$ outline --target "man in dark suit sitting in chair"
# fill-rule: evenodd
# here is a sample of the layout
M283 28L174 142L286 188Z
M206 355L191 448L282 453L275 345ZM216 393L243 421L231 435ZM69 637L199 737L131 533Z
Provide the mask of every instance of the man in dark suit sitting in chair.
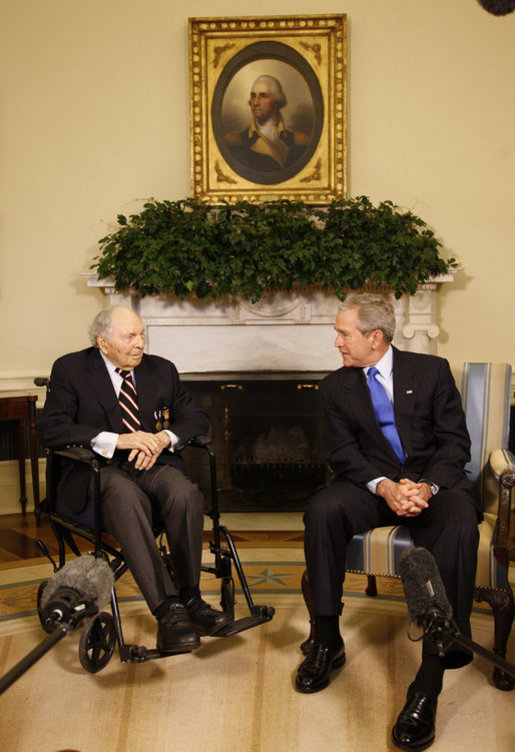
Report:
M322 381L320 391L326 414L327 459L333 471L332 483L313 497L305 515L305 554L315 617L316 640L312 650L299 667L295 687L305 693L316 692L328 685L331 671L345 663L345 647L338 627L346 562L346 545L354 535L381 526L406 525L416 545L432 551L461 633L470 637L470 620L477 556L479 510L475 504L472 486L463 469L469 459L470 443L460 398L447 361L434 356L400 351L391 346L395 327L394 307L381 295L361 294L347 299L336 316L336 344L345 365ZM392 731L394 744L402 750L423 750L433 743L437 700L442 687L444 669L464 666L473 658L469 652L454 643L442 658L432 640L424 639L421 667L408 690L406 703Z
M100 467L102 516L105 529L117 539L130 569L151 611L158 620L157 648L166 653L188 652L200 646L199 634L215 635L230 621L224 613L213 609L201 598L199 589L203 524L203 497L197 486L191 482L179 452L193 437L209 430L209 420L184 390L174 364L160 357L144 354L144 327L136 313L129 308L115 306L98 314L89 330L93 347L58 358L51 370L50 386L39 428L43 444L53 450L79 444L91 448L98 456ZM63 459L57 493L74 514L82 511L91 495L89 467ZM176 585L172 581L159 553L152 527L153 511L157 513L164 527L171 551Z

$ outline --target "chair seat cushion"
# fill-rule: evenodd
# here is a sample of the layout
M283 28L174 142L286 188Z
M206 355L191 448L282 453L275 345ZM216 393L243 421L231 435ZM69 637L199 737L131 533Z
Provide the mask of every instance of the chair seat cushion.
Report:
M393 527L380 527L362 534L355 535L350 542L347 549L347 571L358 573L389 577L399 577L398 562L401 553L414 544L407 527L399 526ZM476 585L485 587L498 588L509 588L507 569L494 558L492 542L496 521L495 515L485 514L483 522L479 525L480 539L478 551L478 564L476 578Z
M398 559L402 552L413 545L409 530L402 526L377 527L365 533L354 535L347 548L347 570L362 573L398 577Z
M88 500L82 511L78 513L73 512L58 495L55 505L55 512L60 515L72 521L81 525L90 530L94 530L94 504L92 499ZM105 530L103 520L101 520L101 528L103 532Z

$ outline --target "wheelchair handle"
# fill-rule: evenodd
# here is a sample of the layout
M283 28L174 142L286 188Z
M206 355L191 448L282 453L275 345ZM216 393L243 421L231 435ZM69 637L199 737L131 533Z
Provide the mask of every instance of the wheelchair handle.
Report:
M195 437L189 442L189 446L200 448L206 448L212 443L211 438L206 435L201 434Z

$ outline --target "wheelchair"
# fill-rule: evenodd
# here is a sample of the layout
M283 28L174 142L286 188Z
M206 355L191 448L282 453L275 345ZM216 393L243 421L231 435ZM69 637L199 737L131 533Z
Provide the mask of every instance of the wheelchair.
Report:
M54 561L43 541L37 540L39 548L52 564L55 573L66 564L66 546L77 556L81 556L77 539L89 541L93 547L93 555L105 559L113 572L115 584L128 571L128 566L115 541L102 530L100 465L93 452L83 446L72 446L59 450L45 449L47 464L46 470L47 486L46 498L40 504L47 516L58 545L58 563ZM211 440L206 436L197 436L187 445L207 453L209 465L210 489L210 508L204 512L212 521L212 537L209 541L209 549L214 561L209 565L202 564L201 571L212 575L220 581L220 605L231 621L216 636L229 637L269 621L273 618L275 611L271 606L255 605L231 534L220 521L215 455L211 447ZM106 666L118 645L120 661L139 663L172 655L155 649L148 649L144 646L126 643L123 634L116 588L112 588L110 599L111 613L103 611L84 621L79 642L79 660L84 669L90 673L96 673ZM61 457L88 465L93 479L93 497L83 512L77 515L67 508L59 498L56 491ZM156 524L154 531L165 566L173 580L172 558L164 541L165 534ZM248 614L235 620L235 588L233 566L246 602ZM41 603L42 595L48 580L43 580L37 589L37 612L43 629L50 633L55 626L48 624ZM49 379L35 378L34 384L49 388Z

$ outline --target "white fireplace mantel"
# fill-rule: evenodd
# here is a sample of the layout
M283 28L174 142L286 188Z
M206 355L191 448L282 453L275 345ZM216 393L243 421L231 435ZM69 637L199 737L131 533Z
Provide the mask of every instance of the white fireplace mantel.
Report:
M333 370L341 365L341 358L333 346L333 324L339 301L334 295L302 288L294 293L273 293L254 304L242 299L228 298L221 302L206 304L195 299L180 300L172 296L142 296L116 293L112 279L99 280L94 273L82 274L90 287L101 288L108 299L108 305L121 304L130 306L139 314L145 326L147 352L160 355L173 361L181 373L196 374L211 372L324 372ZM421 285L413 296L403 295L398 301L391 293L398 323L394 343L401 349L430 353L434 352L439 329L437 322L437 292L440 285L453 282L453 272L433 278Z

